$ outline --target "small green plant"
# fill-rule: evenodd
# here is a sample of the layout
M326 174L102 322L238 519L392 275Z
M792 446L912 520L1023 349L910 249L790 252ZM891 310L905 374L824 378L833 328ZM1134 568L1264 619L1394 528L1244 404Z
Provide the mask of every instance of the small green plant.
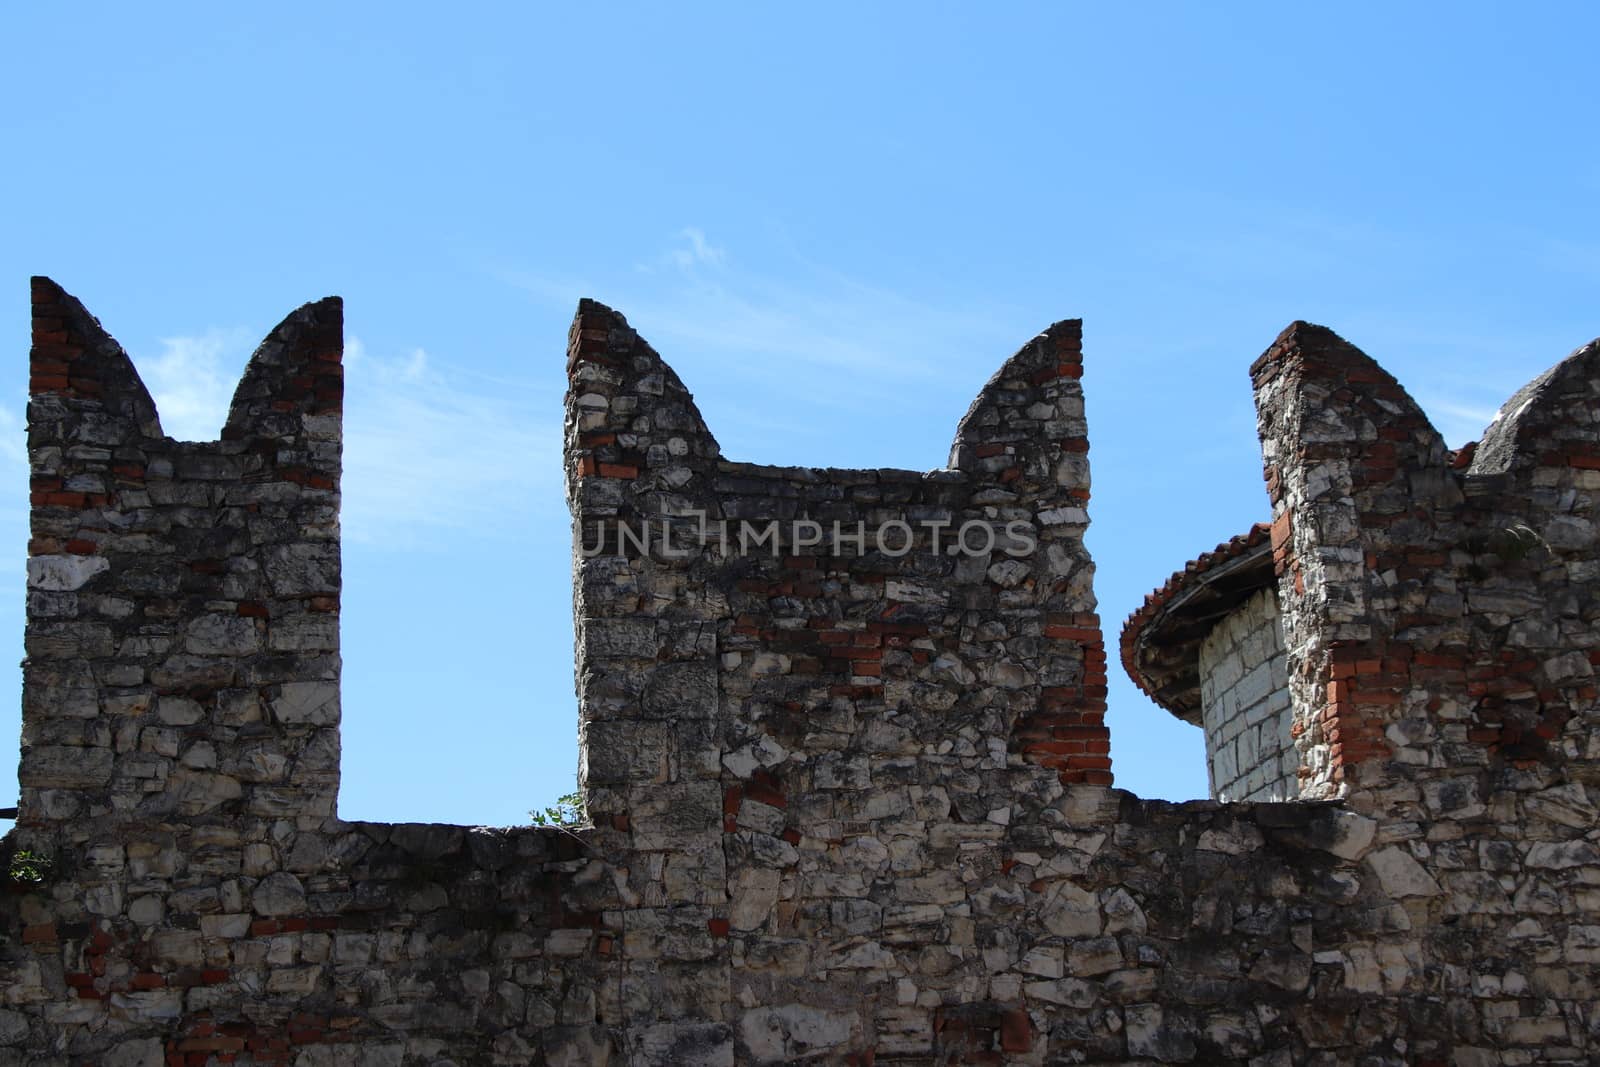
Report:
M28 886L39 886L47 881L54 863L49 857L30 850L21 849L12 854L7 867L7 879L15 885Z
M1526 559L1537 549L1549 550L1550 546L1536 530L1523 522L1490 532L1470 535L1464 543L1464 547L1478 557L1468 565L1465 572L1471 580L1480 581L1488 578L1491 572L1482 557L1487 553L1497 557L1501 563L1508 564Z
M534 825L568 829L586 824L587 818L581 793L575 791L559 797L553 805L530 811L530 819Z
M1518 523L1504 529L1491 536L1489 546L1490 550L1508 562L1524 559L1537 547L1549 548L1547 544L1537 531L1524 523Z

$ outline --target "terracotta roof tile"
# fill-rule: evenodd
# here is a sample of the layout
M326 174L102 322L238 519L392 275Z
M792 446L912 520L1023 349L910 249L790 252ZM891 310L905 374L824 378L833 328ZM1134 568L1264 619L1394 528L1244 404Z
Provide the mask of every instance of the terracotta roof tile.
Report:
M1270 523L1256 523L1246 532L1236 536L1187 563L1161 586L1146 596L1142 605L1129 616L1122 629L1120 643L1123 666L1130 677L1143 692L1159 701L1154 686L1138 667L1136 655L1139 637L1146 627L1159 616L1168 605L1199 578L1221 565L1234 560L1270 541Z

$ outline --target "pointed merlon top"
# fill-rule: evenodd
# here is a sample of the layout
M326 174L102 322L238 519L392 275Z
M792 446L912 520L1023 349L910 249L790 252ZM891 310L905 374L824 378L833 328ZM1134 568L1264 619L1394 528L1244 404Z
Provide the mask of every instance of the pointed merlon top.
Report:
M35 275L29 283L32 320L32 345L30 353L30 396L63 398L88 410L95 410L123 421L123 425L151 438L163 436L154 402L127 355L82 303L49 278Z
M610 307L592 298L580 298L569 332L567 367L569 376L577 364L586 361L608 362L612 349L612 331L632 331L624 316ZM635 335L632 340L643 341Z
M254 352L234 393L222 435L224 439L238 439L254 435L273 437L292 436L301 431L303 416L340 416L343 404L343 303L341 297L332 296L302 305L283 319Z
M1469 461L1472 474L1500 474L1515 468L1530 470L1548 463L1589 467L1600 464L1600 447L1578 441L1592 421L1594 411L1600 404L1600 338L1582 346L1521 388L1498 410Z
M584 297L579 300L577 312L577 317L581 319L592 317L603 318L625 325L627 321L623 315L604 303L589 297Z
M592 343L587 345L582 344L583 335L587 330L591 342L600 340L602 332L608 336L614 331L624 331L645 348L653 352L649 345L633 331L624 315L602 302L586 297L580 299L571 328L569 340L569 366L579 354L599 351L599 346Z
M995 371L973 402L962 421L963 425L980 409L988 395L1005 387L1005 383L1021 381L1036 386L1059 377L1077 378L1081 376L1082 360L1082 319L1073 318L1054 322L1025 344Z
M1340 448L1353 455L1367 451L1360 426L1381 427L1386 448L1381 451L1382 463L1367 454L1360 463L1362 484L1377 484L1423 468L1447 466L1448 449L1427 415L1393 375L1363 351L1328 328L1298 320L1290 324L1250 367L1259 414L1271 421L1288 419L1272 431L1297 435L1305 409L1317 409L1317 419L1330 419L1343 427ZM1277 390L1273 382L1290 382L1287 390ZM1324 438L1318 448L1332 445ZM1327 427L1316 432L1326 435Z
M628 322L622 314L599 301L581 297L569 332L566 367L569 384L569 404L581 392L593 393L604 382L604 390L620 395L630 393L648 398L644 405L655 411L657 420L681 425L681 430L698 440L701 454L712 457L721 453L688 389L670 365ZM568 451L575 455L587 447L579 437L569 433ZM622 432L625 423L605 427L608 433ZM598 426L591 426L590 431L599 432Z
M125 427L153 440L164 436L153 400L125 351L77 299L48 277L34 276L30 284L33 338L30 360L30 394L69 402L79 411L95 411L120 419ZM301 433L303 416L338 415L342 405L342 300L336 296L305 304L285 318L254 353L236 390L222 436L233 439L258 434L280 438Z
M1378 370L1376 363L1330 328L1302 320L1295 320L1282 330L1265 352L1250 366L1251 375L1257 375L1269 366L1288 361L1295 356L1342 363L1351 362L1369 365Z
M1294 343L1304 345L1333 342L1338 343L1345 343L1339 335L1330 328L1303 320L1294 320L1281 332L1273 343L1277 344Z

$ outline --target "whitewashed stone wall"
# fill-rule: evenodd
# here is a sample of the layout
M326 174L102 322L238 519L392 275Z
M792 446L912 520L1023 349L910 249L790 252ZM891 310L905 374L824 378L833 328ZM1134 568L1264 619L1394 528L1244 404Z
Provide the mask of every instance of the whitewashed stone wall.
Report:
M1215 799L1229 801L1281 801L1296 797L1298 760L1291 735L1292 714L1287 683L1286 664L1276 590L1266 589L1252 597L1223 619L1202 642L1200 650L1201 693L1211 791Z

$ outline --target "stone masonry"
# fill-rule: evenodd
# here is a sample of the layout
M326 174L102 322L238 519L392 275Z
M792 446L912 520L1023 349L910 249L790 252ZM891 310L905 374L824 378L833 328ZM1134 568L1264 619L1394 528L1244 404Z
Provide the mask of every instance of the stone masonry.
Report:
M1324 329L1296 323L1254 364L1299 800L1271 803L1159 803L1112 789L1103 645L1084 540L1089 489L1079 323L1057 323L1003 364L958 426L948 466L929 472L780 468L727 461L679 378L616 312L584 300L568 340L565 473L573 521L581 779L593 825L576 831L343 822L338 817L340 303L307 304L274 330L251 360L219 443L172 442L128 359L74 298L36 278L29 434L33 501L19 819L2 848L49 858L43 880L12 880L0 894L0 1064L122 1067L769 1064L1247 1064L1252 1066L1586 1064L1600 1055L1600 884L1595 509L1600 490L1600 344L1585 348L1519 393L1474 453L1450 454L1406 395L1375 363Z
M1298 760L1292 736L1292 718L1276 589L1262 590L1224 618L1201 643L1199 657L1211 794L1221 800L1265 801L1294 799L1299 795Z

